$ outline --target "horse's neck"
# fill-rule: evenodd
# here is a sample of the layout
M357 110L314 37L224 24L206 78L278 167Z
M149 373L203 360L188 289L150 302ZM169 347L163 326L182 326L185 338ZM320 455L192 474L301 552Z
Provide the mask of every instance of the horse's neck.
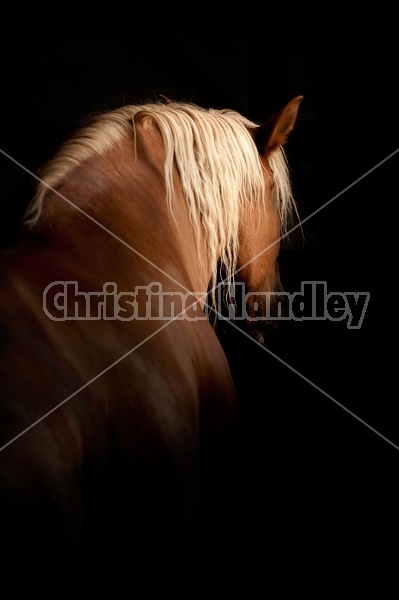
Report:
M193 292L205 292L211 275L203 239L197 240L185 201L175 176L176 192L173 199L172 215L166 203L162 164L155 168L145 152L134 153L133 143L126 141L111 154L89 161L69 175L65 182L54 192L50 192L46 198L44 215L45 233L54 249L54 255L63 255L63 264L70 264L71 269L85 270L90 266L90 273L109 273L119 280L130 279L134 272L136 283L160 281L172 288L189 290ZM162 153L158 151L158 160Z

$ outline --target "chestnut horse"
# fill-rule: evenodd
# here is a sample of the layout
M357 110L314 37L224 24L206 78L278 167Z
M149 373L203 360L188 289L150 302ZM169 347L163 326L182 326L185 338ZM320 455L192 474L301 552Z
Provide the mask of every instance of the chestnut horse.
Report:
M162 563L173 554L183 556L196 546L206 519L215 524L223 517L234 469L237 399L228 362L212 325L203 315L206 307L217 310L213 293L221 270L229 282L240 279L254 295L256 314L263 311L255 293L281 289L278 267L279 240L295 207L283 147L293 129L302 97L295 97L262 126L231 110L204 109L193 104L168 101L130 105L96 116L66 141L36 176L38 185L22 223L20 242L1 254L0 326L2 330L0 412L0 487L2 507L2 540L11 565L77 566L88 570L88 556L99 571L111 560L134 571L138 565Z

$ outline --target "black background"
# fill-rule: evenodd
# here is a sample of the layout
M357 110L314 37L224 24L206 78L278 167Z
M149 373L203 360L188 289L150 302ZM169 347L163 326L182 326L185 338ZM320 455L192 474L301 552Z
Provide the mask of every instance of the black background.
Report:
M217 108L232 107L261 123L296 95L304 95L295 130L286 148L300 217L305 219L333 198L338 197L303 224L303 237L297 229L284 244L281 254L282 281L288 292L300 291L301 281L327 281L328 291L370 292L370 300L361 329L347 329L347 322L317 321L285 323L273 355L238 332L227 332L228 324L217 329L230 362L239 393L241 433L241 455L238 502L229 541L235 576L243 575L247 582L262 583L264 578L286 578L313 585L316 571L328 586L346 573L355 586L358 577L368 581L375 575L376 560L382 556L387 570L394 555L388 542L397 543L399 441L396 380L396 246L398 153L363 178L365 174L399 148L398 98L395 42L382 30L377 44L374 32L335 32L331 34L287 34L277 43L269 37L163 35L150 44L109 35L28 39L14 38L1 46L0 148L33 172L65 138L93 112L164 96ZM6 157L0 156L1 245L11 244L34 182L30 175ZM226 578L233 577L227 565Z

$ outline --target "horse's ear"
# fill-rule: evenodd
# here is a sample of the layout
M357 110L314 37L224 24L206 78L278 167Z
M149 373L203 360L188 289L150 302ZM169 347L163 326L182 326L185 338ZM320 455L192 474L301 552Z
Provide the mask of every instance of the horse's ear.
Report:
M294 127L297 117L299 106L304 96L297 96L285 105L280 111L270 118L262 125L256 129L254 139L257 147L260 154L266 155L278 147L286 144L288 138Z

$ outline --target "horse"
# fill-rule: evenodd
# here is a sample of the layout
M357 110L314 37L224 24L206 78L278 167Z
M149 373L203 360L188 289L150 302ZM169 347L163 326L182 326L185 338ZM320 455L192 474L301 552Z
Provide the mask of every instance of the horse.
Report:
M264 293L282 290L278 264L280 241L295 211L289 168L284 148L295 125L302 96L296 96L264 123L255 123L235 110L203 108L192 103L166 99L127 105L94 115L63 143L35 175L36 188L23 217L18 241L1 252L0 326L2 331L0 413L0 481L3 546L7 548L8 566L42 566L65 569L69 565L98 574L114 559L119 571L139 572L142 565L164 564L170 557L190 557L206 527L207 535L223 521L234 489L234 461L237 430L237 395L228 361L208 314L217 309L218 282L242 282L251 295L245 324L260 343L265 343L264 330L249 317L263 313Z

